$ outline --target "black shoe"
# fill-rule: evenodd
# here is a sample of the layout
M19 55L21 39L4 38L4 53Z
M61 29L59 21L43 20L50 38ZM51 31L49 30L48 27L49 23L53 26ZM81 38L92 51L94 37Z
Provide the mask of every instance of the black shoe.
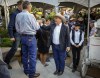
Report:
M52 74L57 75L58 75L59 71L57 70Z
M8 69L12 69L12 66L8 64L7 63Z
M40 75L40 73L35 73L33 78L39 77Z
M58 76L61 76L63 73L63 71L60 71L58 74Z
M27 77L28 74L24 72L24 73Z
M73 74L76 70L77 69L72 69Z
M29 75L29 78L36 78L40 76L40 73L36 73L33 75Z

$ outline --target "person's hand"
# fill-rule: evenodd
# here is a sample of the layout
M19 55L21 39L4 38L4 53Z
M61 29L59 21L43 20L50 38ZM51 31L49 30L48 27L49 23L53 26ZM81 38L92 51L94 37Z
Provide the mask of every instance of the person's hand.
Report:
M68 53L70 51L70 47L67 47L66 51L67 50Z
M78 45L74 44L75 47L78 47L76 46Z
M78 48L81 46L79 45L75 46Z
M9 40L14 41L15 41L15 38L12 38Z

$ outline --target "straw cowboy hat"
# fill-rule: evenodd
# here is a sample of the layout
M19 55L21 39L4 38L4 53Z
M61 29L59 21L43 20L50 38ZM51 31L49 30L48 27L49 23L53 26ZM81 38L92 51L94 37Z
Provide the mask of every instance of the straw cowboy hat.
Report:
M59 13L58 12L55 16L55 17L59 17L64 23L66 22L66 18L62 15Z

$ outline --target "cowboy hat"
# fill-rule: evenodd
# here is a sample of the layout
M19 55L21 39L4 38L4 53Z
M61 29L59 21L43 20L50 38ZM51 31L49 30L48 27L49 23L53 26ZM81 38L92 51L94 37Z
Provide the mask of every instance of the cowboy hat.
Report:
M81 26L80 23L77 22L73 25L76 27L80 27Z
M66 22L66 18L62 15L59 13L58 12L55 16L55 17L59 17L64 23Z

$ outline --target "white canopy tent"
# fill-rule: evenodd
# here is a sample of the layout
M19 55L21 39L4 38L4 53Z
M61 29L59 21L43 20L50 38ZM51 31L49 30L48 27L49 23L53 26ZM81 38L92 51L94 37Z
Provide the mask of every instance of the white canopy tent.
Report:
M71 2L75 3L88 7L88 0L29 0L27 1L34 2L39 2L46 3L51 5L58 6L59 4L59 2ZM7 3L7 6L9 6L13 5L17 3L17 1L20 1L18 0L0 0L0 5L4 5L3 6L5 5L4 1L8 2ZM100 4L100 0L90 0L90 7L92 7L98 4Z
M82 5L86 7L88 7L88 0L58 0L58 2L71 2L76 3ZM96 5L100 4L100 0L90 0L90 7L92 7Z
M100 0L58 0L58 2L71 2L76 3L82 5L86 7L88 7L88 21L87 34L87 39L89 36L89 27L90 15L90 8L99 4L100 4Z
M49 4L54 6L58 6L59 4L58 5L58 0L28 0L27 1L34 2L39 2ZM15 4L20 0L6 0L7 3L7 6L10 6ZM4 2L5 0L0 0L0 5L4 5L3 6L6 4ZM26 1L27 0L25 0L22 1Z
M27 1L34 2L39 2L48 4L52 5L56 7L56 11L57 13L59 3L62 2L71 2L79 4L89 8L89 10L88 14L90 15L90 8L96 5L100 4L100 0L29 0ZM5 15L6 19L8 18L9 13L8 12L8 6L9 6L13 5L17 3L17 1L20 1L18 0L0 0L0 5L4 6L5 11ZM8 21L6 20L7 22L5 23L8 23ZM24 0L24 1L25 1L26 0ZM90 17L90 16L89 15L89 17Z
M0 0L0 5L3 6L4 6L5 14L6 25L6 29L9 21L9 15L8 6L14 5L20 0ZM58 0L28 0L26 1L35 2L39 2L49 4L55 6L55 11L57 12L58 9L56 7L59 5ZM25 1L27 0L22 0Z

